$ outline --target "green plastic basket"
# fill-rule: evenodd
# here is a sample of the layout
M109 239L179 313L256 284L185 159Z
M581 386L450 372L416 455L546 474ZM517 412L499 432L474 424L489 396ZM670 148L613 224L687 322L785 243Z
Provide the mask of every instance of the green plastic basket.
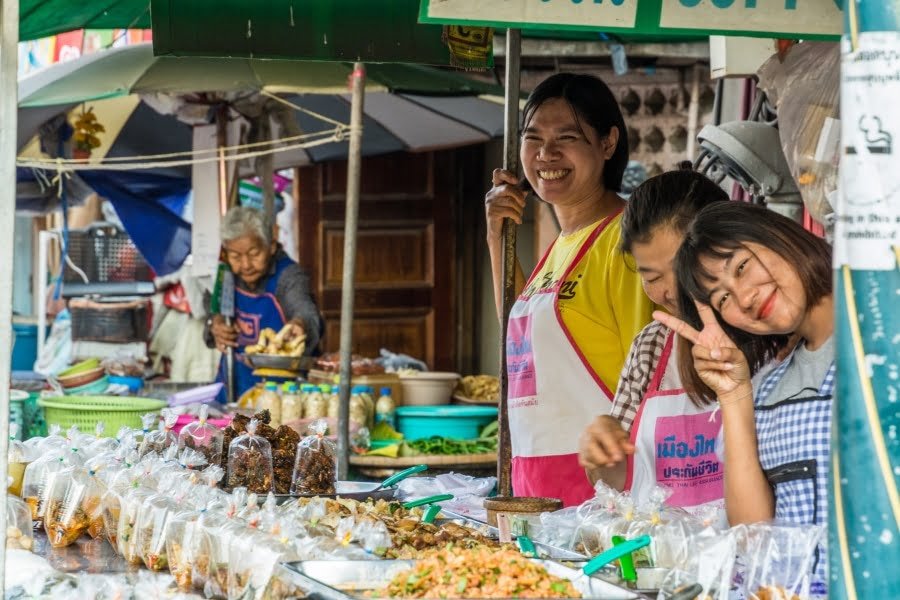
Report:
M44 409L44 414L47 425L59 425L63 432L74 424L83 432L93 432L98 422L104 422L104 436L109 437L115 436L119 429L124 426L138 429L142 427L141 416L149 412L157 412L167 405L166 401L145 398L110 396L69 396L41 398L38 402Z

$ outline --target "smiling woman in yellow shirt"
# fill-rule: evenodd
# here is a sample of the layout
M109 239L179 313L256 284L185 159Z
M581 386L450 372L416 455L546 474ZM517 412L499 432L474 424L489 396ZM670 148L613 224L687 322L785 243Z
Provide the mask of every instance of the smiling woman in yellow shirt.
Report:
M525 176L538 197L552 206L562 231L527 281L519 268L517 272L518 298L511 311L507 332L508 405L512 450L512 482L515 495L557 497L570 507L592 496L593 489L578 461L578 438L593 417L610 412L612 394L633 337L651 320L652 305L643 292L639 276L619 251L619 220L625 201L617 194L628 158L627 136L622 115L608 86L594 76L563 73L548 78L533 91L525 107L521 159ZM500 299L501 234L503 217L520 223L527 197L514 174L497 169L485 201L496 299Z

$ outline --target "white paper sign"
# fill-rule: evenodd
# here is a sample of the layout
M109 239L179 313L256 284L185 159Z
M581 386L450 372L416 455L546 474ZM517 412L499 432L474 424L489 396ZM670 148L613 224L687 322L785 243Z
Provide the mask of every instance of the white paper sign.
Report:
M840 182L836 214L834 260L836 268L846 264L855 269L889 270L897 268L896 248L900 246L900 112L896 108L900 92L900 32L868 32L860 34L857 50L851 52L848 39L842 42L841 104L842 124Z
M571 0L430 0L427 9L427 16L432 19L469 20L477 22L560 25L572 25L601 28L606 27L618 27L631 28L635 26L638 0L588 0L576 3Z
M660 27L667 28L755 32L794 32L798 34L841 35L843 28L842 12L836 0L663 0L660 18Z
M219 229L221 219L219 197L218 164L213 162L192 165L193 216L192 233L192 273L196 276L207 276L215 274L218 264L220 244ZM215 149L217 145L217 132L215 124L207 126L197 126L193 128L193 150Z

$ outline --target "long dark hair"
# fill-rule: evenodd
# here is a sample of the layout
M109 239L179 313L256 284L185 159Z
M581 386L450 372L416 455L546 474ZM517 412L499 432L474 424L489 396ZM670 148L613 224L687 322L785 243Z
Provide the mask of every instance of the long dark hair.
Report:
M682 320L699 330L702 325L693 300L709 304L708 284L710 277L700 263L702 258L727 258L748 242L767 247L793 266L804 290L808 307L812 307L832 292L831 247L826 241L805 230L796 222L764 207L741 202L713 203L699 212L690 227L676 258L676 273L679 285L678 300ZM787 343L788 335L754 335L728 325L714 309L717 318L724 331L744 354L753 373L774 357ZM683 387L694 398L715 399L715 394L700 378L693 366L692 344L685 340L679 347L678 361Z
M523 116L524 128L527 128L537 109L547 101L559 98L565 100L573 111L579 126L584 122L593 128L601 139L607 137L614 125L618 130L618 143L613 155L605 164L602 175L604 186L612 191L620 191L624 173L629 157L627 132L620 108L610 88L599 78L589 74L558 73L541 82L532 92L525 105Z

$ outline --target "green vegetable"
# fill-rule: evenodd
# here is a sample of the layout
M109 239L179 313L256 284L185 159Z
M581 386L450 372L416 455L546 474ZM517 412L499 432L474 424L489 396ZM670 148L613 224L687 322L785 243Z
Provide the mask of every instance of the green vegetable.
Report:
M462 594L465 590L467 586L467 577L464 576L459 579L457 583L456 588L457 593Z
M460 440L435 436L434 437L403 442L400 449L399 456L433 455L448 455L479 454L497 452L497 437L486 438L482 437L472 440Z
M561 594L566 593L567 589L566 583L561 581L556 581L551 583L551 589L555 592Z
M498 436L499 432L499 421L493 421L487 425L483 428L480 434L480 438L489 438Z

